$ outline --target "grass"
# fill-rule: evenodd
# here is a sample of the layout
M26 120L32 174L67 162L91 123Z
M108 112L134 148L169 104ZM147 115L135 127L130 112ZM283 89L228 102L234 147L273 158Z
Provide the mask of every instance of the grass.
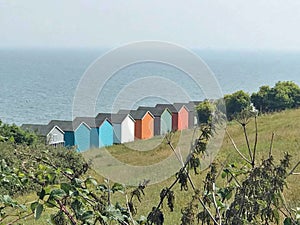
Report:
M299 150L300 148L300 109L297 110L288 110L283 112L266 115L258 116L258 143L257 162L267 157L269 152L272 133L274 133L273 154L278 163L286 151L293 156L292 161L293 166L300 158ZM124 145L117 145L106 148L107 152L120 162L132 166L146 166L156 165L160 162L175 156L164 139L156 137L150 140L139 141ZM171 184L174 180L174 176L157 183L153 184L147 187L141 203L134 199L138 212L137 218L141 215L147 216L153 206L157 205L159 201L159 194L161 189ZM94 149L84 154L87 159L93 159L94 165L94 170L90 170L90 174L102 180L102 174L97 172L104 170L108 171L119 171L118 164L111 160L103 153L102 149ZM174 188L176 195L176 202L174 212L169 212L166 202L163 209L165 216L165 224L180 225L181 212L181 208L185 206L190 199L192 194L191 188L186 192L180 192L178 183ZM219 165L226 160L229 163L241 163L241 158L233 148L229 139L226 135L221 143L221 147L214 160ZM300 206L300 193L299 188L300 184L300 180L297 175L293 175L288 178L288 187L284 193L288 204L292 207ZM243 154L247 155L247 150L244 137L241 126L236 122L229 122L227 128L236 144ZM184 157L188 152L184 152L184 149L189 149L193 131L186 131L182 133L177 132L172 139L174 145L181 149ZM196 177L192 172L191 175L195 185L201 189L203 186L203 181L206 171L204 171ZM46 212L39 221L35 222L31 217L27 219L23 224L47 224L49 216ZM253 146L255 131L254 123L251 120L247 127L251 145ZM36 198L34 194L19 198L23 202L29 202ZM125 202L125 196L120 194L115 196L114 200L123 203ZM141 180L138 176L133 182ZM152 151L140 151L145 148ZM161 168L157 168L159 172L163 172ZM126 176L131 171L125 171ZM121 174L118 178L122 177L125 174ZM297 172L300 172L300 168L297 168ZM174 157L173 160L178 160Z

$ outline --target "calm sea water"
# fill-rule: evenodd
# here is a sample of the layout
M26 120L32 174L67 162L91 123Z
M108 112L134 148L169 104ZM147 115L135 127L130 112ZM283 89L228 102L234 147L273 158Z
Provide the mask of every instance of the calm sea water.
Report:
M32 50L16 49L12 50L2 49L0 53L0 119L5 122L18 124L27 123L47 123L52 119L72 120L72 107L75 91L82 76L91 63L105 52L101 50ZM290 80L300 84L300 53L290 52L252 52L206 51L197 50L196 52L207 64L214 73L219 83L223 93L231 93L237 90L244 90L250 93L257 91L259 87L266 84L271 86L281 80ZM147 63L130 67L118 72L111 80L106 82L107 86L99 96L96 106L96 111L111 111L111 100L118 100L122 107L135 107L139 105L154 105L159 102L174 101L184 101L186 97L177 94L176 88L172 91L168 91L169 96L162 96L158 94L141 95L142 91L146 89L141 79L132 84L128 80L136 79L140 76L144 77L144 82L150 82L144 76L151 77L155 76L175 79L189 95L192 100L200 100L205 98L202 92L192 85L179 70L168 66L151 63ZM153 85L157 91L166 89L163 79ZM127 101L121 98L125 92L129 93L126 99L130 96L136 97ZM150 92L150 83L147 91Z

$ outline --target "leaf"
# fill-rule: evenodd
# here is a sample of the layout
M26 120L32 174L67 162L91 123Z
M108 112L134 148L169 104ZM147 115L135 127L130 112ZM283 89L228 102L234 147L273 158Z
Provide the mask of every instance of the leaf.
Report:
M71 169L67 168L64 172L67 174L72 175L74 174L74 171Z
M284 221L284 225L292 225L292 221L291 218L286 218Z
M102 191L107 191L108 189L109 188L105 185L103 184L99 184L101 185L98 185L97 189L101 190Z
M125 188L124 187L122 184L116 183L112 186L112 190L114 193L118 191L122 193L124 193Z
M80 215L82 213L82 209L83 205L82 202L81 202L77 199L71 203L71 207L74 211L76 215Z
M34 214L34 218L37 220L40 218L43 211L43 205L39 203L38 203L35 209Z
M60 199L66 196L67 195L65 191L61 189L56 189L52 191L50 195L49 199Z
M44 196L45 198L46 192L43 188L42 190L39 194L39 199L42 200L43 200Z
M34 211L35 213L35 210L37 206L39 203L37 202L33 202L30 206L30 207L33 213Z
M277 209L274 209L273 211L273 215L277 224L279 224L279 213Z
M267 203L265 201L261 200L257 200L257 203L264 208L266 208L267 207Z
M73 188L70 184L66 183L62 183L61 182L60 187L66 194L70 195L70 193Z
M227 175L227 174L224 170L221 175L222 178L224 179Z
M87 211L83 213L81 217L81 220L85 221L93 217L93 211Z
M96 180L97 179L91 178L87 178L86 181L87 184L91 184L95 186L99 185L98 184Z

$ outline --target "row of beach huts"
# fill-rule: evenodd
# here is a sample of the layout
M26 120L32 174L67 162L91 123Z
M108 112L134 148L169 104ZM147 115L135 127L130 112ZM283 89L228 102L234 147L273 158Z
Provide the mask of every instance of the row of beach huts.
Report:
M68 147L76 146L77 150L81 152L93 148L99 148L116 144L131 142L137 139L148 139L160 135L164 135L168 132L193 128L197 125L197 113L195 108L201 101L191 101L187 103L158 104L154 107L149 107L141 106L135 110L121 110L117 113L100 113L95 117L76 117L73 121L53 120L44 125L38 124L23 124L22 128L36 132L40 136L45 138L46 144L55 146L60 145Z

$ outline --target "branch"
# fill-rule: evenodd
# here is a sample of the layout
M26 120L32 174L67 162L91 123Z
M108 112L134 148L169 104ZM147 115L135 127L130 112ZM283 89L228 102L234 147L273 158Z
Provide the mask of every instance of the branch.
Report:
M208 213L212 220L213 220L214 224L215 225L222 225L220 224L219 224L209 210L199 196L198 199L200 203L203 207Z
M68 217L72 224L73 225L77 225L77 223L74 218L70 213L65 206L60 200L56 200L56 201L59 205L60 206L60 210Z
M250 158L252 167L253 167L252 163L253 163L252 151L251 150L248 137L247 133L246 126L245 124L242 124L244 134L248 150L248 151Z
M238 149L235 143L229 133L227 129L225 129L228 136L234 148L239 154L243 159L251 165L252 165L252 162L247 159Z
M193 189L195 189L195 186L186 168L185 164L184 164L182 159L180 158L176 152L174 147L173 146L171 142L168 143L168 144L176 156L176 157L178 160L182 165L182 167L187 174L189 180ZM189 161L190 160L186 161L189 162Z
M19 221L27 218L28 217L32 216L34 213L34 212L31 213L22 217L20 217L7 224L7 225L11 225Z
M288 174L287 176L294 174L295 175L300 173L294 173L295 169L300 165L300 161L298 161L298 162Z
M220 225L222 224L222 217L218 206L216 201L215 192L216 190L215 183L213 183L213 190L212 194L214 206L215 206L216 210L219 220L220 224L219 222Z
M130 210L128 198L127 193L125 194L126 200L126 204L129 215L134 225L136 224L135 220L133 218L132 214Z
M253 150L252 165L253 168L255 165L255 160L257 147L258 137L258 131L257 120L257 116L255 116L255 138Z
M270 158L272 154L273 144L275 133L273 132L272 134L270 146L269 153L269 158Z

